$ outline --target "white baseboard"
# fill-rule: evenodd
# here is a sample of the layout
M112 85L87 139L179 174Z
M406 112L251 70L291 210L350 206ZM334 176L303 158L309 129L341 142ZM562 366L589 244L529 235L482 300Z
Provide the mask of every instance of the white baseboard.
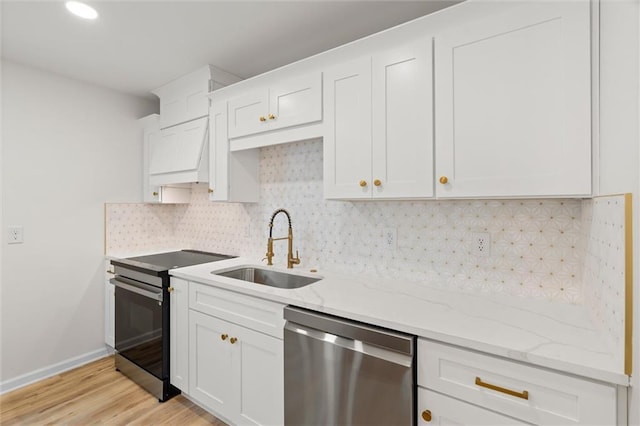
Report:
M112 348L106 347L101 349L84 354L34 371L23 375L0 383L0 395L17 389L55 375L81 366L91 362L105 357L113 353Z

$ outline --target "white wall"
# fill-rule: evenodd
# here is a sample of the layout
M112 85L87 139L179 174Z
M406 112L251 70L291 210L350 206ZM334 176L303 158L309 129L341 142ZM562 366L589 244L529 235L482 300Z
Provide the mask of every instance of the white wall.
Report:
M2 61L2 192L1 325L2 353L0 383L55 364L103 349L103 247L104 201L141 201L141 131L135 119L156 111L154 103L25 66ZM24 245L7 245L7 226L22 225L24 229Z
M600 53L601 59L600 74L600 192L604 194L628 192L633 193L634 222L634 332L633 369L629 413L629 425L640 425L640 346L638 341L640 337L640 307L638 303L640 292L639 278L640 266L638 259L639 248L640 212L638 201L640 197L640 133L639 129L640 61L640 6L638 0L602 0L600 10Z

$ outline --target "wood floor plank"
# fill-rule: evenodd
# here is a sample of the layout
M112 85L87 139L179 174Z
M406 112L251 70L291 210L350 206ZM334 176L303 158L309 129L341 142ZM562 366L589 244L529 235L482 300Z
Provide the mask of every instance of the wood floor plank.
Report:
M226 426L226 424L180 395L164 403L159 403L155 397L115 370L114 357L107 357L73 370L52 377L0 396L0 422L2 426L25 425L178 425L203 425Z

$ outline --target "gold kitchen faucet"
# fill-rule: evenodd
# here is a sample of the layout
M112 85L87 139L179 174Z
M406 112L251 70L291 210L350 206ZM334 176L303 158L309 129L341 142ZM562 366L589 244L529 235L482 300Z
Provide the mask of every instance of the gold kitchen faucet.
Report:
M292 252L293 242L293 238L291 218L288 212L284 209L278 209L273 214L269 223L269 236L266 256L267 260L267 265L273 265L272 260L274 255L273 250L273 242L279 240L283 240L287 239L288 241L287 268L292 269L294 264L299 264L300 261L297 249L295 258ZM279 213L283 213L287 216L289 228L288 229L288 237L273 238L272 234L273 228L273 223L275 218Z

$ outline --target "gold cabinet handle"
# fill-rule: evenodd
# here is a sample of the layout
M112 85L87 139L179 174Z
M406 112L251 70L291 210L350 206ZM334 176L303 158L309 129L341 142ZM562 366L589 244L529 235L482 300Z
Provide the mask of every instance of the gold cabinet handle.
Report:
M152 194L154 197L159 195L157 191L156 193L155 190Z
M209 192L210 194L214 192L215 191L211 188L209 188L208 190L208 194Z
M374 185L377 187L381 186L382 182L378 179L375 179L374 181Z
M235 344L237 342L237 338L233 337L230 338L230 343L233 344Z
M422 417L425 422L430 422L432 419L432 415L430 410L424 410L421 414Z
M170 294L171 293L174 291L174 288L172 287L168 287L167 290Z
M519 392L515 391L491 384L482 381L481 377L475 377L475 385L486 388L513 396L527 400L529 399L529 395L528 391L524 390L525 391Z
M365 180L361 180L359 183L360 186L363 187L367 186L367 182Z
M448 178L445 176L441 176L439 180L440 183L443 184L443 185L448 183Z
M276 116L273 114L269 114L268 117L271 121L272 120L276 119Z
M265 122L266 121L266 117L262 116L260 116L259 119L261 122Z
M228 334L222 334L221 336L221 340L223 340L223 341L227 339L228 338Z

